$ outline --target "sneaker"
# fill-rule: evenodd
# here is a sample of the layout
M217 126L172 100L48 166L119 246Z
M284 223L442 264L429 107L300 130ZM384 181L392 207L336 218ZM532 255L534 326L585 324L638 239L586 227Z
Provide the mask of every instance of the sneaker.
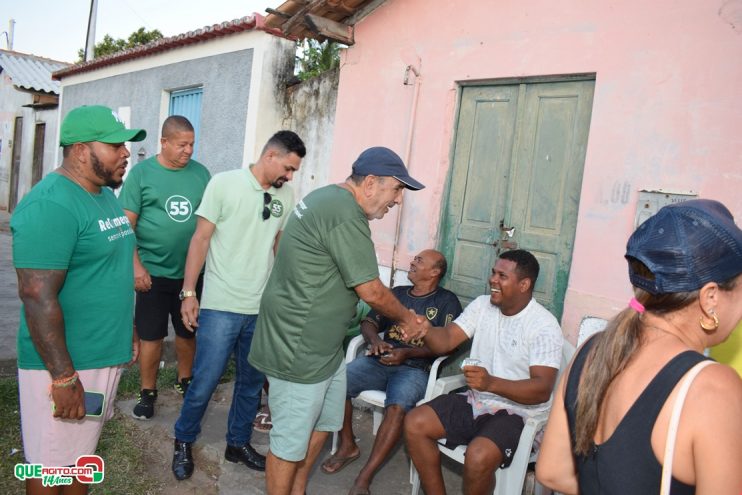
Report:
M182 396L185 396L189 386L191 384L193 377L186 377L188 378L183 378L176 382L174 386L176 392Z
M137 403L132 412L134 418L142 420L148 420L152 418L154 414L154 405L157 398L157 389L142 389L139 394Z

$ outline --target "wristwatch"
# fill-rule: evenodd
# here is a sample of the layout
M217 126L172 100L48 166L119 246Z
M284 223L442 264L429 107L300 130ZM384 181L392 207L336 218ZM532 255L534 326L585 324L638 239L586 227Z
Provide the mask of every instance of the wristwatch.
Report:
M179 294L179 298L181 301L189 297L195 297L196 295L196 291L188 290L181 290Z

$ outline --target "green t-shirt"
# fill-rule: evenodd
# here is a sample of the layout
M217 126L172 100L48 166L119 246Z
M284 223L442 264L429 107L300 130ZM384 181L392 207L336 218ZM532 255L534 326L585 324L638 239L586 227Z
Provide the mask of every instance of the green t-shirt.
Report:
M13 262L15 267L44 270L66 270L66 278L58 296L64 319L66 344L76 370L93 369L127 363L131 357L134 300L132 259L135 242L134 232L111 190L104 187L99 194L89 193L67 178L52 172L33 188L20 202L11 219L10 225L13 236ZM18 367L22 369L46 369L31 339L23 306L18 337Z
M328 378L336 371L344 356L342 344L349 324L355 315L358 298L353 288L379 277L374 248L367 219L350 192L336 185L330 185L312 192L296 205L282 235L276 261L261 302L258 321L248 360L254 366L268 375L299 383L316 383Z
M196 216L194 212L199 206L210 175L207 169L197 161L191 160L182 169L173 169L162 166L154 156L138 164L129 172L119 195L119 200L123 208L138 215L136 230L137 246L141 262L153 276L175 279L182 279L184 275L185 262L190 241L196 226Z
M292 189L288 186L264 190L250 170L239 169L216 174L210 181L204 193L201 204L196 213L216 226L212 235L207 256L202 297L200 302L201 308L245 314L257 314L261 297L273 263L273 246L277 233L282 230L294 202ZM272 197L269 207L271 213L266 221L262 217L265 191Z

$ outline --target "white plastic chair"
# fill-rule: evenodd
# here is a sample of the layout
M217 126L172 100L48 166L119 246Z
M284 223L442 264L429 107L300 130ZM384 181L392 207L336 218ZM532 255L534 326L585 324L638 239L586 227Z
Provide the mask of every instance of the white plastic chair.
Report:
M604 330L608 322L602 318L591 316L585 316L581 321L578 333L577 344L578 346L585 342L589 337Z
M360 400L372 406L373 410L373 433L375 436L383 419L385 399L386 397L385 391L375 390L365 390L358 395L357 400ZM416 404L419 405L425 403L434 397L433 391L441 364L448 356L440 356L432 363L424 397ZM350 363L360 354L365 350L366 346L363 335L358 335L352 339L349 343L346 355L346 364ZM334 432L331 453L335 453L337 449L338 436L338 432ZM378 335L383 338L383 332Z
M519 444L510 466L505 469L497 469L495 473L496 480L495 489L492 495L521 495L526 476L529 463L536 460L537 452L533 452L533 442L539 431L544 428L548 417L548 411L537 417L527 418L519 440ZM453 376L440 378L436 382L430 399L467 385L463 374ZM438 446L441 453L458 462L463 464L467 445L462 445L452 449L445 446L445 439L440 439ZM574 346L565 340L563 344L560 372L566 368L575 350ZM414 464L410 461L410 482L412 486L411 495L418 495L420 491L420 480ZM536 493L542 493L543 487L537 483L536 488ZM559 381L558 375L555 384Z

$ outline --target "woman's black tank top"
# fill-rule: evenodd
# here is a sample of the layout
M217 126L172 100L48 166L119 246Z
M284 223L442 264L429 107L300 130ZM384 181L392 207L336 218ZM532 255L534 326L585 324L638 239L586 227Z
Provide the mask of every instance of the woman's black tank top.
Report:
M576 457L580 490L581 495L640 495L645 494L654 495L659 493L662 467L655 456L651 446L651 436L655 421L667 398L683 375L697 363L707 358L694 351L685 351L672 359L653 379L629 410L610 437L600 445L594 445L589 455ZM573 446L575 441L575 416L578 385L588 352L592 345L592 339L579 351L569 375L565 396L565 403ZM696 487L687 485L672 478L671 495L693 495Z

